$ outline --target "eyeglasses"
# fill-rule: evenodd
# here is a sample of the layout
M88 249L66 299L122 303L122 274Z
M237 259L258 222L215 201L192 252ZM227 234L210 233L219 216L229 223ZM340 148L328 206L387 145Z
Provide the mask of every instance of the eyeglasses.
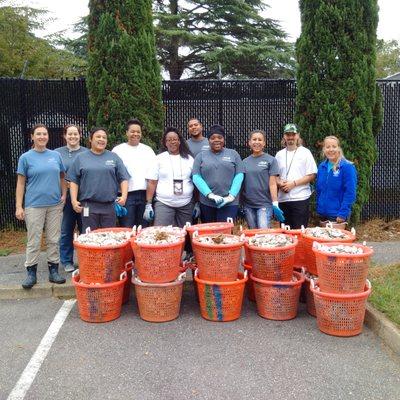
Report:
M167 138L166 143L170 143L179 142L180 140L176 138L172 139L168 139Z

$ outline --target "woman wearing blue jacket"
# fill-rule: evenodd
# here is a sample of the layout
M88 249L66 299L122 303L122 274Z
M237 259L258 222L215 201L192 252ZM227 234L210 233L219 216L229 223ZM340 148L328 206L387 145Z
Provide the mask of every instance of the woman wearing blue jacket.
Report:
M342 223L349 219L351 212L352 206L356 199L357 177L357 173L354 164L345 158L338 138L334 136L328 136L324 138L323 147L323 153L326 159L319 164L316 183L317 211L322 221L328 220L333 222Z

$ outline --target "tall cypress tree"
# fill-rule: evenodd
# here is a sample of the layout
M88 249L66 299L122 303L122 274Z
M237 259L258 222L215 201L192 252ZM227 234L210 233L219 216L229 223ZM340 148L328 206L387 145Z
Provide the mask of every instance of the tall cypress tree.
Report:
M161 77L159 64L156 59L155 42L152 15L152 4L150 0L129 0L123 1L101 0L89 0L90 7L88 44L89 64L87 82L90 109L89 118L90 124L104 126L110 130L110 146L118 142L124 141L125 123L131 117L139 118L145 125L144 141L153 146L158 142L163 124L163 110L161 94Z
M377 0L300 0L302 31L296 45L298 65L297 78L298 91L296 103L296 121L299 125L311 150L319 158L323 138L328 135L335 135L340 138L346 158L354 162L358 172L358 190L356 203L353 207L352 220L358 221L363 204L368 201L372 169L377 157L377 152L374 136L380 128L381 117L380 96L375 82L376 40L376 32L378 20L378 11Z

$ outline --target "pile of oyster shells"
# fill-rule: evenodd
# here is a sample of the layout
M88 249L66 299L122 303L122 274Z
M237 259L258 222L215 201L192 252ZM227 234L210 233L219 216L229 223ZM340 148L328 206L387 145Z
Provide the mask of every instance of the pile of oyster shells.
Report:
M362 248L352 245L348 244L350 245L341 244L333 246L327 246L323 244L316 243L315 247L319 250L321 251L330 253L335 254L347 254L351 255L356 254L363 254L364 252Z
M316 227L312 228L308 228L305 230L305 234L316 238L325 239L348 239L349 237L347 234L340 230L333 228L329 228Z
M284 247L293 244L294 240L293 235L277 234L260 234L249 238L248 241L249 245L258 247L267 248L271 248Z
M183 237L186 236L186 229L184 228L175 227L171 225L167 226L154 226L141 229L140 226L137 233L140 235L154 234L156 233L163 232L172 235L179 236Z
M108 246L114 246L126 244L135 233L132 231L123 231L119 232L107 231L103 231L101 232L90 232L80 235L75 238L76 242L81 244L99 247Z
M170 244L180 242L186 234L186 230L177 227L167 226L163 227L159 226L160 227L152 227L146 228L140 231L136 237L136 243L145 244L157 245L158 244Z
M219 234L215 235L204 235L196 236L195 239L197 242L212 245L221 245L236 244L245 240L242 237L234 235L224 234Z

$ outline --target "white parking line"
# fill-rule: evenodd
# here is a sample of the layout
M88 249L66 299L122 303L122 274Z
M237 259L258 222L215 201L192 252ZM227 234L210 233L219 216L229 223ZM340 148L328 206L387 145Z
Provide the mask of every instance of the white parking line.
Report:
M62 326L69 314L76 301L77 300L66 300L57 313L42 340L12 391L6 400L22 400L26 395L49 351Z

